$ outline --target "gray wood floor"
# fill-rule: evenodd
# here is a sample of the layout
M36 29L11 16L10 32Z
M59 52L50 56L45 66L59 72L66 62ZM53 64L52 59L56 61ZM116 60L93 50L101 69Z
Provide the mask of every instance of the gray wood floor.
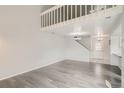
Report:
M66 60L66 61L59 62L42 68L29 72L4 80L0 81L0 87L3 88L57 88L55 87L62 88L95 88L106 87L105 82L105 80L111 81L112 87L121 87L121 72L119 68L115 66L105 65L106 64L91 63L74 61L70 60Z

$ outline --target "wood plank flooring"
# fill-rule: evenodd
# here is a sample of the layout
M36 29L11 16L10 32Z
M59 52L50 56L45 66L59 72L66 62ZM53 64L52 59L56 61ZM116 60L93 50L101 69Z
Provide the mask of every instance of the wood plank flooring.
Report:
M110 81L110 82L112 85L112 87L121 87L121 72L119 68L115 66L106 65L104 64L93 63L74 61L70 60L66 60L66 61L59 62L42 68L29 72L4 80L0 81L0 87L3 88L106 88L105 81L106 80Z

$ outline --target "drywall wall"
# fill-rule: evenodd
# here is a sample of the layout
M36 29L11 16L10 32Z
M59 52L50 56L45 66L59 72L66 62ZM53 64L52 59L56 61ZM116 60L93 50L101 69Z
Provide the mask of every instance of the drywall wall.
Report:
M121 81L123 82L121 83L123 88L124 88L124 38L122 41L122 56L121 63L121 67L122 79ZM124 35L124 28L123 29L123 37ZM122 25L124 26L124 24Z
M63 60L64 58L64 51L65 46L64 41L65 39L63 37L52 34L51 33L43 32L40 31L40 6L0 6L0 79L1 79L17 74L30 70L46 65Z
M123 88L124 88L124 13L123 11L123 15L121 23L122 21L121 25L122 24L121 28L122 26L122 35L121 33L122 37L122 45L121 43L122 50L121 48L122 52L122 56L121 63L121 67L122 79L121 81L123 82L121 83ZM124 8L124 7L123 6L123 8Z
M111 65L113 65L118 66L121 70L121 57L115 54L111 54Z
M52 64L66 59L66 58L70 59L79 60L86 60L86 58L82 56L87 56L88 54L86 53L87 51L79 45L73 41L69 39L62 36L56 35L51 33L45 32L40 31L40 12L42 7L40 6L0 6L0 80L25 72L42 67L46 65ZM66 54L67 52L67 56Z
M121 68L121 38L122 30L121 23L113 32L112 34L111 32L111 47L110 45L111 49L111 65L115 65Z
M66 59L76 60L85 62L89 62L89 50L84 47L72 39L70 39L68 38L66 42L68 42L67 45L68 47L66 53Z

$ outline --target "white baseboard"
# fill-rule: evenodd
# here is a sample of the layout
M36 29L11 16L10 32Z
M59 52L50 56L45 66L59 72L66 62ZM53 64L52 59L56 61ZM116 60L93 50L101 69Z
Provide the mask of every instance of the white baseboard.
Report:
M26 73L31 71L39 69L43 67L45 67L58 62L64 61L64 59L60 59L62 60L58 60L51 62L45 62L48 64L44 64L41 66L35 67L31 69L29 69L25 71L11 75L7 76L3 78L0 78L0 81L3 80L13 77Z
M83 60L77 59L67 58L66 60L78 61L83 62L91 62L88 60Z

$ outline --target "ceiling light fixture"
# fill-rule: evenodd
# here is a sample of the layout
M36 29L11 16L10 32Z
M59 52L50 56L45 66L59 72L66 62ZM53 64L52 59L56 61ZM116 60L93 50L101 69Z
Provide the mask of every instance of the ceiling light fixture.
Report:
M69 33L70 36L86 36L90 34L87 32L72 32L74 33Z

